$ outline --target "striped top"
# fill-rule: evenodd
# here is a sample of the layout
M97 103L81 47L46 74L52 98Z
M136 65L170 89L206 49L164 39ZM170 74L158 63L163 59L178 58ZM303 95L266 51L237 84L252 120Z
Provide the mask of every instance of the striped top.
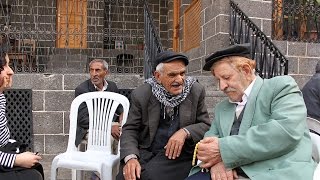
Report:
M3 93L1 93L0 96L0 147L1 147L5 146L8 142L10 137L10 131L7 125L7 120L5 115L6 105L6 101L5 97ZM16 159L16 154L5 153L0 151L0 165L11 168L13 167L15 159Z

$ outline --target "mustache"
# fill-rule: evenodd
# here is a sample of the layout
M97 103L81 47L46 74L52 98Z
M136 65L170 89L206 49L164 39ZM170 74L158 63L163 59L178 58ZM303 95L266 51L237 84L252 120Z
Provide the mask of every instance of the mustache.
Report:
M234 92L237 90L233 88L228 87L230 88L226 88L223 92L225 93Z

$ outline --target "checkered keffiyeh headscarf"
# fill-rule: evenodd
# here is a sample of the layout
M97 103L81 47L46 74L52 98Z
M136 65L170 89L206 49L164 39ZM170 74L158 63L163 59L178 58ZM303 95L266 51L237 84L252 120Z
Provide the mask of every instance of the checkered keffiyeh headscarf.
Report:
M178 106L180 103L184 101L187 96L190 92L192 86L196 80L195 78L191 77L187 77L185 81L182 93L178 95L171 95L162 85L157 82L154 76L144 81L147 83L151 85L153 94L157 99L157 100L165 106L174 107Z

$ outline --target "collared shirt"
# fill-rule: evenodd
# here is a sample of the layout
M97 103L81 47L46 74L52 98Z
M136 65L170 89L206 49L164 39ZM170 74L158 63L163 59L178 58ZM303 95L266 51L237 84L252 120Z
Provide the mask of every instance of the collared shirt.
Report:
M242 97L242 101L240 102L236 102L229 100L230 103L234 103L237 104L236 111L237 112L238 110L242 110L246 104L249 96L253 87L254 81L255 83L256 78L254 78L254 79L246 89L244 92L244 95Z
M98 91L105 91L107 89L108 85L107 81L105 79L104 81L104 85L102 89L100 90L99 89L95 84L93 84L96 90Z

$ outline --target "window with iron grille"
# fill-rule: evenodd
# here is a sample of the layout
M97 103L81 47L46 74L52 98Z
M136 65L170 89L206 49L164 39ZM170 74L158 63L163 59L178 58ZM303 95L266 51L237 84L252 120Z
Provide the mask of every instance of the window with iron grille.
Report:
M273 12L272 19L273 23L272 34L273 39L278 40L300 41L311 42L320 42L320 35L319 37L320 29L320 8L319 6L320 0L273 0Z

